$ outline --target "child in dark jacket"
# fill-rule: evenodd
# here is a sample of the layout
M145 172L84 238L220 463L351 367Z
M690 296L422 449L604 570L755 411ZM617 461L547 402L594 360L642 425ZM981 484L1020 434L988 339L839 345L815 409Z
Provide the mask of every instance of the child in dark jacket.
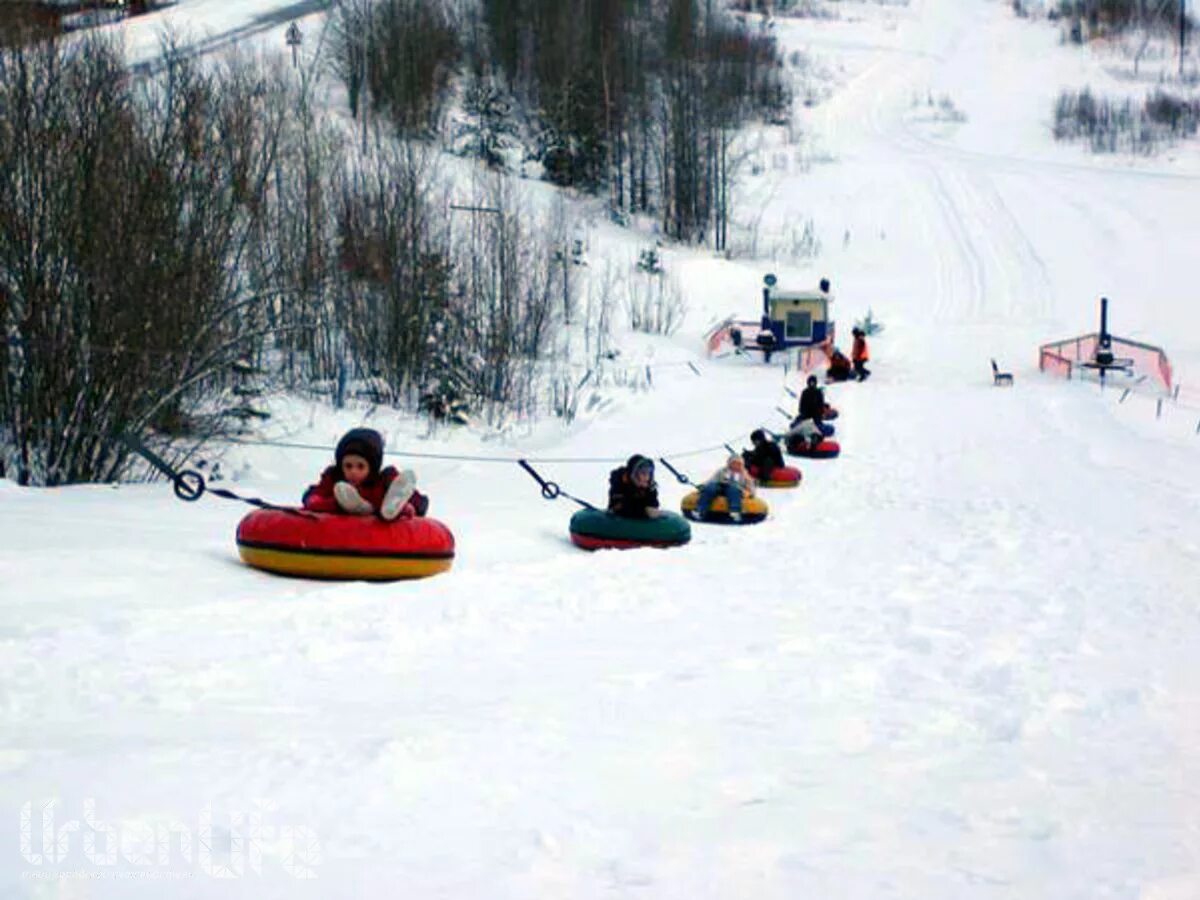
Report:
M820 427L825 417L827 406L823 391L818 385L816 375L809 375L806 382L806 387L801 393L799 400L798 420L811 419Z
M318 483L309 487L303 495L303 508L317 512L369 515L377 513L387 521L425 515L429 500L415 490L415 474L410 470L398 470L394 467L382 468L384 441L382 435L373 429L357 428L346 433L338 443L335 452L335 464L324 471Z
M781 450L778 444L769 438L763 429L757 429L751 433L752 450L743 451L742 456L752 476L759 480L770 480L772 472L778 468L783 468L785 464Z
M610 475L608 511L616 515L631 518L657 518L660 514L657 486L654 480L654 462L639 454L633 454L624 466L613 470Z

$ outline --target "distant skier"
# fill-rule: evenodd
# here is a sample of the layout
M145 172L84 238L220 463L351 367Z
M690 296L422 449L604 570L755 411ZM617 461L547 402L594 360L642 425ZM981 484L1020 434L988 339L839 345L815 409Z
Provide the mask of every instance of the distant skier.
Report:
M625 465L610 472L608 513L628 518L657 518L660 514L657 486L654 480L654 464L652 460L639 454L633 454Z
M856 327L851 330L854 337L851 356L854 370L858 381L863 382L870 376L871 372L866 368L865 363L870 359L865 332L860 328Z

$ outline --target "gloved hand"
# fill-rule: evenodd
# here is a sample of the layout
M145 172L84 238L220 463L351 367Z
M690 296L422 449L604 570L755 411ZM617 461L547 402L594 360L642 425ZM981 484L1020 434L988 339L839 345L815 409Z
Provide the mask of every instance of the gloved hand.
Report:
M343 512L354 515L371 515L374 511L372 505L362 497L354 486L347 482L341 481L334 485L333 492L338 505Z
M388 521L396 519L406 507L414 492L416 480L415 475L412 471L407 469L401 471L391 483L385 495L380 511L382 518ZM415 514L415 510L413 510L406 518Z

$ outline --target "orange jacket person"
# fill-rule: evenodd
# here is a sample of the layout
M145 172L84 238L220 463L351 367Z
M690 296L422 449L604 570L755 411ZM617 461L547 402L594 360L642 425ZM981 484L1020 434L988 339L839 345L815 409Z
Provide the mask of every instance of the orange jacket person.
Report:
M871 375L870 371L866 369L865 364L870 359L865 333L862 329L856 327L852 329L853 342L851 355L855 373L858 381L864 381Z

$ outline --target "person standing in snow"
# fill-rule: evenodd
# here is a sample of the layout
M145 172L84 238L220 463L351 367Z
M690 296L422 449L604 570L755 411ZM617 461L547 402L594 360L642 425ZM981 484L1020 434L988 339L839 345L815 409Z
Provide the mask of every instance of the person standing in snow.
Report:
M866 369L865 364L870 359L865 332L860 328L856 327L852 329L853 341L851 357L855 374L859 382L865 381L870 375L870 371Z
M610 472L608 513L629 518L657 518L660 513L657 486L654 480L654 464L652 460L639 454L633 454L625 465Z
M309 511L369 516L377 513L386 521L425 515L429 500L415 490L416 476L410 469L399 470L391 466L383 468L384 439L379 432L364 427L349 430L339 441L335 450L335 463L324 470L318 483L309 487L303 495L302 506Z

